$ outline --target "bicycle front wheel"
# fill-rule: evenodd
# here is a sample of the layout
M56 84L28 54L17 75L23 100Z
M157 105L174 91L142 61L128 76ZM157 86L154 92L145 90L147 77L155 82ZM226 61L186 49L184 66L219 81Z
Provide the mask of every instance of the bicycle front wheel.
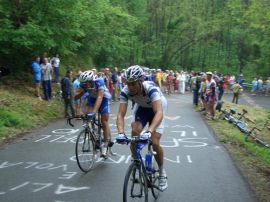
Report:
M85 131L81 131L78 136L77 138L75 150L77 163L79 167L83 172L87 172L92 168L95 161L96 153L94 141L92 141L91 135L90 133Z
M158 174L159 172L158 167L156 161L155 162L154 160L153 165L152 171L149 177L151 186L151 191L154 198L157 199L159 196L160 191L159 190L159 182L158 178L159 174Z
M141 168L141 165L135 162L129 166L129 167L126 173L123 190L123 200L124 202L135 201L143 201L147 202L148 200L148 192L147 181L146 177L143 172Z

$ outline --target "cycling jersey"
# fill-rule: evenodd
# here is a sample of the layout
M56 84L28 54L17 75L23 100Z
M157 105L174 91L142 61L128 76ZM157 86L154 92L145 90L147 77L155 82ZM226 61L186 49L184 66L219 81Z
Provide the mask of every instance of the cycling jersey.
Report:
M87 105L91 107L94 107L94 103L95 104L98 92L98 90L102 90L104 93L104 95L100 106L98 110L100 114L106 114L110 113L110 109L109 104L111 97L111 95L109 91L105 85L104 80L105 79L99 78L93 81L93 87L90 89L86 88L86 85L83 83L80 84L80 87L85 91L85 95L87 92L88 96L87 94L88 101L87 99Z
M135 103L142 107L151 108L152 108L152 103L157 100L161 100L163 104L167 103L166 99L159 88L160 87L157 87L155 83L151 81L145 81L142 83L143 87L143 94L141 95L136 95L134 96L129 94L128 88L127 85L124 87L120 95L120 103L128 103L128 100L130 100Z
M135 121L141 122L142 125L144 128L147 123L151 124L152 121L155 115L155 114L152 108L152 103L160 99L162 104L164 115L167 107L167 101L165 97L163 95L160 89L156 85L154 82L150 81L145 81L142 83L143 87L143 93L140 95L136 95L134 96L129 94L129 91L127 85L124 87L120 95L120 103L128 103L128 99L135 103L134 111L134 115ZM162 134L164 130L164 117L162 121L156 130L159 134Z
M80 83L80 87L84 89L85 92L88 92L90 97L95 98L97 97L98 90L103 90L104 92L104 97L108 99L111 99L111 95L105 84L104 79L100 78L93 80L93 87L91 89L87 89L85 84L84 83Z

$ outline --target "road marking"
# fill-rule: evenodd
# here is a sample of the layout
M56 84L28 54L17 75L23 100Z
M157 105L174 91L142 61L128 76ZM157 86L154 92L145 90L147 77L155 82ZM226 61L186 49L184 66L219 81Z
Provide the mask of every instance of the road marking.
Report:
M52 133L59 134L59 133L62 134L73 134L78 132L80 130L78 129L55 129L57 130L53 130Z
M13 191L18 189L29 184L31 182L28 181L24 183L15 187L10 189L10 191Z
M188 163L192 163L192 161L190 155L187 155L187 157Z
M180 116L165 116L165 119L174 120L176 120L180 118Z
M32 192L37 192L42 190L53 185L53 183L32 183L32 184L37 186L41 186L42 187L33 190Z
M173 126L171 127L173 128L182 127L195 128L193 126L187 125L175 125Z
M59 195L65 193L71 192L74 191L83 190L90 189L90 187L66 187L62 184L60 184L55 192L55 194Z
M176 159L177 160L173 160L166 157L164 157L164 159L170 162L174 163L178 163L179 164L180 162L180 158L177 154Z
M192 131L193 135L194 136L198 136L196 131Z
M201 140L206 139L208 138L181 138L183 139L178 139L179 142L187 143L196 144L194 145L184 145L184 147L203 147L208 145L208 144L204 142L192 141L194 140L198 140L196 139Z

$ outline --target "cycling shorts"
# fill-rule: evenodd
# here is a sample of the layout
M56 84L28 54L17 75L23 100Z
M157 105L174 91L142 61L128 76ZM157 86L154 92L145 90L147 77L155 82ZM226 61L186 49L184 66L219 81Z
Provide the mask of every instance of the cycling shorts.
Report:
M148 108L139 106L135 106L134 114L135 120L136 122L140 122L141 123L144 128L148 122L149 126L151 124L153 119L155 115L153 110L152 108ZM162 135L164 131L165 119L164 120L165 114L165 109L167 108L167 104L165 107L163 104L163 115L164 115L163 119L160 124L156 129L156 132Z
M108 114L110 113L109 100L108 98L103 97L101 104L98 111L101 115L104 114ZM87 105L91 107L94 107L95 101L96 103L96 98L91 97L89 98L88 99Z

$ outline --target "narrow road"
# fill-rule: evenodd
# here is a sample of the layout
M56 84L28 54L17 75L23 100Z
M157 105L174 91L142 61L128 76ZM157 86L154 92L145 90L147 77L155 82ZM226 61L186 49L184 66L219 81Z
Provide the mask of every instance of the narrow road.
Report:
M82 202L86 201L97 202L122 202L122 189L125 173L130 162L130 154L128 146L122 145L115 145L113 149L117 156L112 156L105 161L98 162L94 170L86 174L82 173L77 166L74 155L76 137L81 128L81 121L76 121L74 128L67 126L65 120L57 120L36 132L0 149L0 201L7 202L23 201L28 202ZM186 95L174 95L168 96L169 107L166 116L166 132L162 138L162 143L165 153L165 167L167 171L169 188L161 194L158 201L163 202L167 201L204 202L237 202L242 201L249 202L256 201L246 183L238 171L225 149L215 138L199 114L192 107L190 94ZM110 123L113 136L117 134L115 122L118 103L113 103ZM126 120L126 132L129 133L129 126L132 120L131 111L129 111ZM150 201L154 201L152 197Z

